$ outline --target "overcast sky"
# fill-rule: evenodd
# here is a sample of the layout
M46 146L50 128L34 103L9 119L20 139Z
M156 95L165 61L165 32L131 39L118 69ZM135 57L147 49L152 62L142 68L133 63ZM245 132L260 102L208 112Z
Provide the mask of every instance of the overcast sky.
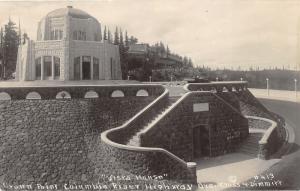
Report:
M95 1L13 1L0 1L0 24L3 25L7 22L9 15L16 23L20 17L22 31L26 31L31 39L36 39L37 22L49 12L55 9L71 5L75 8L82 9L98 19L102 26L107 25L114 31L116 25L128 30L128 33L135 36L142 42L153 44L156 42L161 41L169 45L172 52L191 57L195 64L223 68L223 67L236 69L239 65L242 68L249 68L249 66L264 68L268 68L271 66L295 68L298 58L298 35L300 27L300 0L188 0L103 0Z

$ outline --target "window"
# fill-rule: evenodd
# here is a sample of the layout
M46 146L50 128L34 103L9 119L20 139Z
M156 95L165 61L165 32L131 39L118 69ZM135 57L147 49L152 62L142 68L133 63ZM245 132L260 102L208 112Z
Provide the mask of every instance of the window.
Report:
M76 80L80 80L80 57L76 57L74 60L74 79Z
M41 79L41 57L40 57L36 59L35 62L35 67L36 79Z
M85 40L83 41L87 40L86 33L87 32L81 31L73 31L73 40Z
M61 40L63 35L63 31L60 29L55 29L51 30L50 36L50 40Z
M46 77L50 77L52 74L52 57L50 56L44 56L44 74Z
M60 58L58 57L54 57L54 75L55 77L59 77L60 75Z
M77 31L73 31L73 40L77 40Z
M93 58L93 79L95 80L99 80L99 59L94 57Z

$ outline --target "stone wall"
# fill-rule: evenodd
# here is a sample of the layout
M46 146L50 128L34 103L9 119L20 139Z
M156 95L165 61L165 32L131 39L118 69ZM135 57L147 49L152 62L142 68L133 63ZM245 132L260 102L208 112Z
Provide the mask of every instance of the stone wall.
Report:
M232 152L236 147L248 134L248 125L247 121L236 109L219 97L212 93L206 92L195 92L191 93L188 93L185 98L180 99L171 110L172 111L166 113L154 126L141 136L142 142L142 146L151 147L158 147L163 148L171 152L187 161L193 161L193 127L199 125L206 125L209 129L210 151L209 156L215 156L223 154L227 152ZM193 112L193 105L198 103L209 103L209 110L207 111Z
M98 162L105 159L109 160L99 144L100 140L100 133L105 130L119 125L123 123L152 101L156 97L151 96L149 97L131 97L115 98L79 99L43 100L28 100L0 101L0 183L4 182L8 184L30 184L35 183L62 184L71 181L78 183L82 183L97 180L103 171L108 172L108 171L117 172L118 170L106 165Z
M249 127L254 128L260 129L264 129L265 131L263 136L259 142L259 148L258 157L261 159L269 159L270 156L276 152L281 145L283 140L281 139L280 135L280 131L278 131L279 126L278 125L275 121L268 119L260 117L252 116L247 116L248 119L250 123L249 122Z

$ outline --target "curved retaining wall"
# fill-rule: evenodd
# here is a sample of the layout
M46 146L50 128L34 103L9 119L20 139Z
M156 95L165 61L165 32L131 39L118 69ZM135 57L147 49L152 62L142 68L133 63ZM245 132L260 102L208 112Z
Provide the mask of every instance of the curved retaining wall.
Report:
M249 119L248 120L252 121L251 123L257 127L255 128L263 129L267 130L265 131L263 136L259 142L259 149L258 158L263 159L268 159L279 147L282 143L282 140L281 140L277 130L278 129L278 125L275 121L268 119L260 117L252 116L245 116Z
M249 123L258 123L260 127L264 126L263 129L269 129L270 121L274 121L277 123L277 127L272 131L272 135L269 137L277 137L275 141L270 141L276 143L275 146L267 146L270 148L267 153L273 153L277 145L277 149L284 141L286 136L286 132L284 127L285 125L285 120L280 116L268 110L247 88L247 82L218 82L216 83L187 84L185 87L186 89L191 91L200 90L200 91L207 90L215 92L218 96L222 97L225 101L229 103L241 112L245 116L256 116L266 120L260 120L249 118ZM266 154L267 157L270 154ZM260 154L263 156L264 154Z
M105 162L111 160L105 150L105 145L100 143L100 133L108 129L122 124L150 103L165 90L163 87L158 85L154 86L143 85L130 87L133 96L122 97L118 98L111 98L109 93L114 90L124 88L119 86L104 88L106 90L101 90L102 85L94 87L95 90L109 96L90 99L52 99L30 100L23 99L29 91L35 91L42 94L43 87L9 88L11 96L20 99L16 100L0 101L0 185L4 182L11 185L30 184L57 184L61 185L65 183L74 182L78 184L89 184L92 182L97 182L102 173L111 173L115 175L121 171ZM72 87L51 87L46 91L54 90L50 95L54 95L59 91L68 91L75 97L70 88L77 91L84 90L90 91L91 86L77 86ZM142 97L135 96L135 92L140 89L147 89L152 96ZM19 96L13 96L12 92L17 92ZM8 88L0 88L2 91Z
M119 127L106 131L101 134L101 139L106 145L107 152L113 159L122 158L122 160L116 160L116 165L121 168L126 170L134 174L144 175L163 174L168 174L167 179L185 182L196 183L196 163L187 163L173 154L162 148L139 147L124 145L138 129L139 129L161 110L168 102L168 90L165 90L165 92L123 125Z

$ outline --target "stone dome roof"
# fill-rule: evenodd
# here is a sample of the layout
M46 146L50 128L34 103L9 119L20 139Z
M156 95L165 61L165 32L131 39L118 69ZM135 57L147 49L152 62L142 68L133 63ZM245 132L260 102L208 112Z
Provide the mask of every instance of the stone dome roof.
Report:
M67 8L63 8L57 9L48 13L46 17L62 17L68 15L74 18L84 19L93 18L92 16L85 12L79 9L74 8L71 6L67 6Z

